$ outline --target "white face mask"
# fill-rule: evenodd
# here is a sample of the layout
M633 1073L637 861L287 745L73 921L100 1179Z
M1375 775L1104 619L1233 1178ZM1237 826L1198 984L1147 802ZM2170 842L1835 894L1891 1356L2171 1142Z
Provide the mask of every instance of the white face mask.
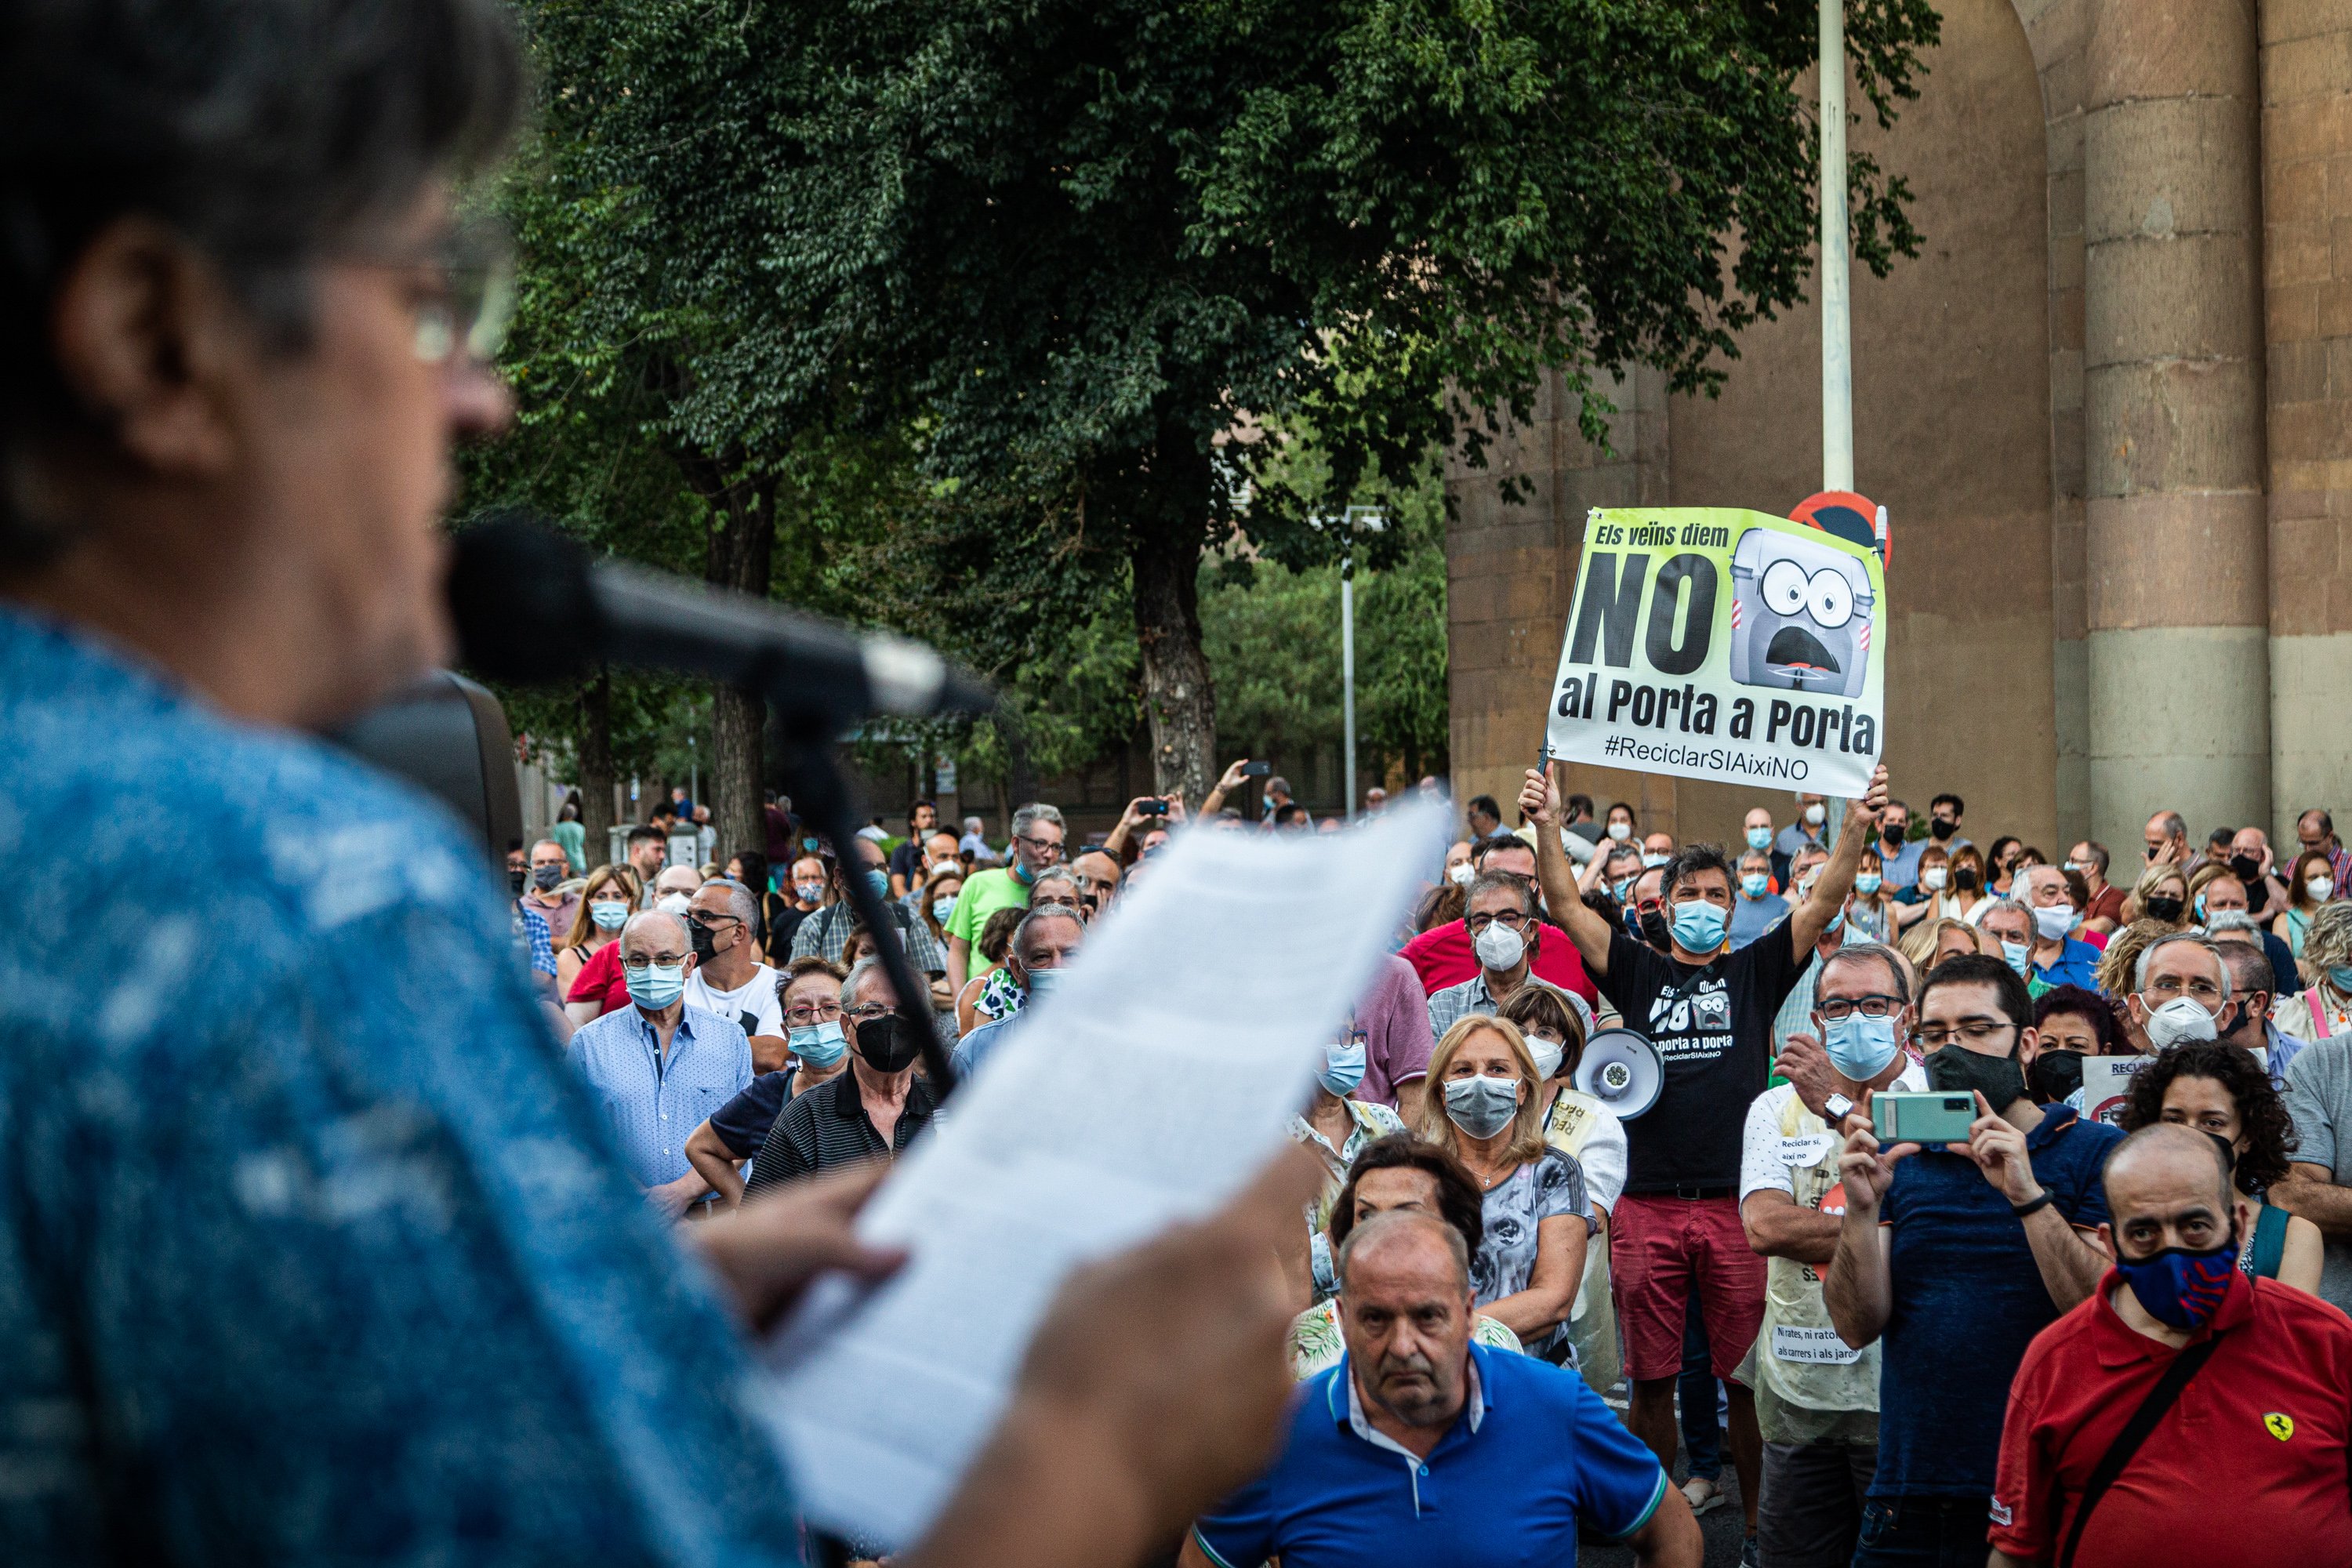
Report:
M2333 896L2333 879L2321 875L2308 878L2305 885L2307 895L2315 901L2326 901Z
M1825 807L1818 803L1806 805L1802 813L1803 819L1808 826L1819 827L1825 820Z
M2218 1039L2218 1028L2212 1015L2192 997L2175 996L2149 1012L2145 1027L2151 1043L2160 1052L2189 1042L2210 1042Z
M1612 840L1622 842L1629 839L1631 832L1631 825L1627 823L1612 821L1606 826L1606 836Z
M1451 881L1457 885L1466 885L1474 879L1475 873L1469 861L1462 861L1455 864L1450 868L1447 874Z
M1922 888L1930 892L1938 892L1946 888L1948 874L1945 868L1936 867L1922 870L1919 874L1919 881Z
M1526 1041L1534 1060L1538 1083L1549 1080L1558 1071L1564 1056L1564 1047L1562 1043L1528 1036Z
M2066 936L2074 922L2074 912L2070 905L2039 906L2034 911L2037 932L2042 941L2059 941Z
M1525 941L1519 933L1498 923L1491 923L1475 938L1474 946L1482 964L1488 973L1505 973L1517 966L1525 954Z

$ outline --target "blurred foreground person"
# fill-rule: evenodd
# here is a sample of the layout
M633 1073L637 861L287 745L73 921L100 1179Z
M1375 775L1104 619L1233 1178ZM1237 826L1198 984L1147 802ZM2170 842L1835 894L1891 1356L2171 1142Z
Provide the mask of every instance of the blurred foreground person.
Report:
M10 847L16 913L0 980L0 1535L9 1564L789 1564L802 1561L793 1486L749 1403L744 1333L775 1320L821 1269L878 1278L900 1261L859 1245L849 1227L878 1172L849 1171L693 1228L696 1263L645 1207L596 1107L555 1051L511 952L508 898L446 812L303 732L331 728L450 654L440 586L452 442L503 425L508 397L487 370L501 289L443 193L504 140L528 91L506 7L487 0L0 1L0 816L44 826ZM1076 1276L1045 1321L997 1432L927 1537L897 1561L1052 1568L1129 1561L1260 1466L1282 1412L1287 1306L1269 1256L1318 1179L1276 1170L1227 1213ZM170 821L173 890L142 875L152 845L122 823Z

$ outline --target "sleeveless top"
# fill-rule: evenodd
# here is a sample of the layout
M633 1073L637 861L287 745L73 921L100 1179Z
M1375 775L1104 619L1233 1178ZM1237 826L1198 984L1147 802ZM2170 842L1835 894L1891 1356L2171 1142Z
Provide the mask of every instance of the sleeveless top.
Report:
M2287 1212L2266 1203L2258 1210L2255 1226L2242 1249L2239 1263L2240 1269L2251 1278L2276 1279L2282 1260L2289 1217Z

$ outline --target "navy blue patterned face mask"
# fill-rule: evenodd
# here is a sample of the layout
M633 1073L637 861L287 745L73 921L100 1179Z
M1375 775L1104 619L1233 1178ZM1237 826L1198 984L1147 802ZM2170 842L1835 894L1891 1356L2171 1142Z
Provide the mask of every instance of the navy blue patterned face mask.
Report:
M2235 1267L2237 1242L2233 1225L2231 1239L2214 1249L2200 1251L2168 1247L2143 1259L2116 1258L2116 1268L2141 1305L2157 1320L2183 1331L2192 1331L2209 1323L2224 1301Z

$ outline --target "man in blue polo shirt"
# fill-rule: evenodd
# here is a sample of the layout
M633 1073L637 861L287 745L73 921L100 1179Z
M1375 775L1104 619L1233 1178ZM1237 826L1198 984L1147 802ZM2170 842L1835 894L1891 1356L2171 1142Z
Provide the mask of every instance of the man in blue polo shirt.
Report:
M1355 1226L1339 1252L1339 1311L1346 1359L1302 1385L1284 1452L1272 1469L1196 1524L1183 1549L1180 1568L1250 1568L1277 1554L1286 1568L1496 1568L1529 1563L1574 1563L1580 1524L1628 1542L1644 1568L1698 1568L1704 1545L1695 1519L1646 1447L1632 1436L1577 1373L1469 1342L1473 1307L1465 1243L1458 1231L1431 1215L1393 1210Z
M2096 991L2095 969L2101 956L2097 948L2069 935L2080 918L2072 904L2063 872L2057 867L2040 865L2017 868L2011 897L2026 905L2032 921L2029 979L2050 988L2067 984Z
M2108 1216L2099 1179L2105 1158L2123 1134L2062 1106L2037 1107L2027 1095L2020 1059L2034 1034L2026 984L2001 958L1964 953L1937 965L1922 984L1915 1037L1926 1049L1930 1088L1975 1095L1979 1112L1967 1142L1924 1150L1915 1142L1882 1148L1873 1131L1871 1097L1843 1122L1850 1131L1840 1163L1846 1208L1822 1289L1831 1321L1850 1347L1882 1342L1878 1469L1867 1495L1854 1568L1983 1559L2008 1387L2036 1333L2092 1295L2109 1261L2091 1238Z

